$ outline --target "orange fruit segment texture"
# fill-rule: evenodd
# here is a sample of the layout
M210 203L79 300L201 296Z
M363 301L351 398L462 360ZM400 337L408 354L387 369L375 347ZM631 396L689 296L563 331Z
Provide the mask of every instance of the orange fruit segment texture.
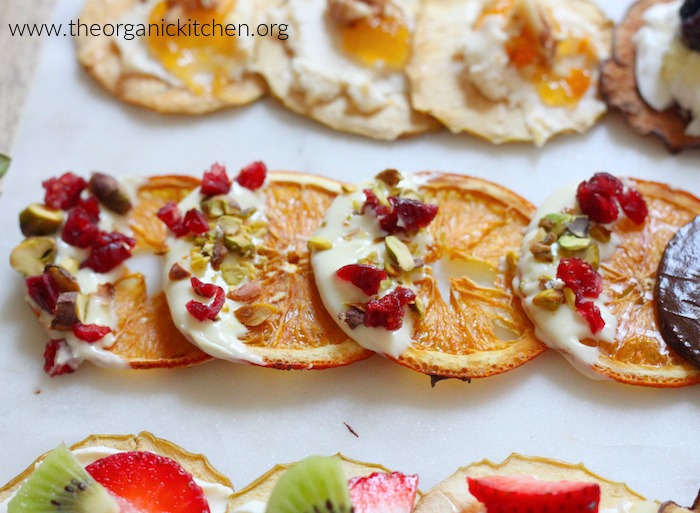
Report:
M630 184L643 195L649 210L649 215L641 227L625 218L615 225L614 232L622 240L610 260L601 263L604 286L603 293L610 299L606 303L618 320L615 344L600 343L590 340L583 342L589 345L597 345L602 354L602 362L596 366L599 371L619 381L640 385L664 387L675 387L700 383L700 368L687 362L665 344L660 333L653 296L654 287L657 271L664 249L676 231L700 214L700 200L685 192L673 190L664 184L635 180Z
M433 240L425 259L427 264L433 264L441 259L468 259L491 271L494 278L493 285L479 284L466 276L450 277L451 295L449 299L441 297L434 276L429 272L426 278L418 282L418 296L425 305L425 317L416 323L413 346L397 360L401 364L424 373L444 377L470 378L494 375L520 366L544 351L547 347L535 338L533 325L526 316L512 290L513 269L503 263L506 253L517 251L534 208L530 203L505 188L483 180L459 175L434 174L421 189L424 202L439 205L438 215L428 227Z
M174 23L168 30L174 35L150 33L148 40L148 45L151 51L169 72L182 81L189 90L198 95L211 95L216 96L224 89L232 71L239 65L240 59L235 37L230 36L216 27L212 27L213 23L218 23L225 27L227 15L233 10L234 0L217 0L213 8L202 8L197 1L194 7L187 2L173 2L174 8L170 7L168 0L163 0L155 5L149 16L149 23L159 26ZM208 24L211 34L206 36L201 33L195 35L193 25L195 21L199 24L198 30L202 31L201 24ZM176 19L179 15L181 25L189 26L189 34L184 35L178 32Z
M410 32L404 20L388 16L379 16L371 18L363 18L353 24L339 27L342 49L361 64L367 66L372 66L380 62L391 69L402 70L408 61L410 50Z

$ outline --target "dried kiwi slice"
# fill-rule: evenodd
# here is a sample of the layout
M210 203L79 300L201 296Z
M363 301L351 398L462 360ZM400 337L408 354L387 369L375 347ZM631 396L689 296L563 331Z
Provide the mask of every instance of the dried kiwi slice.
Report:
M312 513L321 511L325 513L350 513L352 509L347 480L344 474L339 458L333 457L312 456L293 465L286 473L282 475L271 493L267 508L265 513Z
M117 502L102 485L96 482L83 468L72 453L64 444L49 453L20 488L8 505L7 513L50 513L59 511L70 513L119 513L120 509Z

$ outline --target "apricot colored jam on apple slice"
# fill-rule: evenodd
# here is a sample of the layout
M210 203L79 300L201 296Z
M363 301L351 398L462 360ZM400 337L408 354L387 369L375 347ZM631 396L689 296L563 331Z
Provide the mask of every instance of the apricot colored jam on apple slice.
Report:
M179 25L188 27L182 30L187 33L178 33L177 22L170 22L173 13L169 11L167 0L163 0L156 4L149 16L149 24L164 25L174 23L168 30L173 35L163 34L151 34L148 39L149 48L169 72L183 82L188 89L198 95L210 94L216 96L222 91L232 71L239 63L239 53L236 43L236 37L228 35L217 24L226 27L226 16L233 8L234 0L219 0L214 8L191 8L183 7ZM199 24L195 32L195 21Z
M370 18L364 18L351 25L339 27L341 44L344 51L363 65L372 66L379 62L392 69L400 70L404 67L408 59L410 51L410 31L404 20L386 16L377 16Z

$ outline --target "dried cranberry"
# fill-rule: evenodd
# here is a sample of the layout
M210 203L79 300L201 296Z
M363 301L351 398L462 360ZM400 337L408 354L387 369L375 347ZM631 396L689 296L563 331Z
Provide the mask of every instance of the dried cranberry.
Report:
M582 212L595 222L606 224L617 220L619 213L615 197L609 195L593 186L588 182L584 181L578 186L577 193L577 199Z
M75 336L80 339L89 343L93 343L96 342L111 332L111 328L94 324L83 324L79 322L72 326L72 330Z
M579 314L588 322L591 332L595 334L602 330L606 326L599 309L593 302L585 301L576 302L576 308Z
M211 166L209 170L204 172L200 191L203 195L210 196L221 194L227 194L230 190L231 186L231 182L223 165L216 163Z
M398 216L399 221L398 225L409 231L416 231L429 225L438 213L438 206L433 204L426 204L414 199L395 197L392 196L388 198L390 204Z
M42 273L44 274L28 277L25 281L29 295L34 302L42 309L52 314L56 314L56 309L58 298L60 294L60 289L57 283L49 273Z
M336 272L337 276L343 280L351 283L362 290L366 294L370 296L378 293L381 281L388 277L387 273L383 270L371 265L363 264L351 264L342 267Z
M73 246L81 248L86 248L90 246L98 235L100 231L88 210L82 206L75 206L69 213L62 232L61 238L67 243Z
M371 189L367 188L368 189L363 189L366 199L360 213L363 214L365 213L367 208L371 208L375 213L375 215L379 216L388 214L391 210L390 207L381 203L376 195Z
M236 180L241 186L252 190L256 190L262 186L266 177L267 171L266 165L260 161L256 161L243 168L240 172Z
M178 237L182 237L188 233L188 228L184 225L182 215L176 202L169 202L157 211L156 215L159 219L164 222L169 229Z
M56 209L60 209L67 210L72 207L78 202L81 193L87 185L87 181L80 177L72 173L68 172L59 177L46 180L42 184L45 190L45 202L46 206Z
M618 198L622 209L626 216L632 220L635 224L642 224L648 215L648 209L645 200L639 192L630 188L621 193Z
M395 290L376 300L370 300L366 305L364 321L364 325L368 327L383 327L388 330L393 331L401 328L403 322L404 310L404 306L410 302L415 300L415 293L409 289L402 287L398 287Z
M209 225L207 219L201 211L193 208L186 212L183 223L187 230L197 235L203 234L209 231Z
M105 273L113 269L126 260L131 257L131 251L136 244L136 240L118 232L101 232L94 241L91 247L91 251L88 257L81 265L81 267L87 267L92 269L99 273Z
M199 321L210 320L214 320L221 309L225 301L225 292L222 288L213 284L204 283L192 276L191 284L196 294L206 298L214 298L211 304L207 305L193 300L189 301L186 305L188 312Z
M94 196L91 195L84 199L80 198L75 206L80 207L86 211L93 223L99 223L100 208L98 199Z
M59 363L56 360L59 350L67 351L72 355L70 348L64 339L52 339L47 344L45 348L44 357L45 362L43 368L46 373L52 377L68 373L76 372L78 365L78 361L72 357L66 361Z
M584 298L597 298L602 291L603 280L601 275L587 262L579 258L562 258L557 268L557 278L561 280L573 291L578 301Z

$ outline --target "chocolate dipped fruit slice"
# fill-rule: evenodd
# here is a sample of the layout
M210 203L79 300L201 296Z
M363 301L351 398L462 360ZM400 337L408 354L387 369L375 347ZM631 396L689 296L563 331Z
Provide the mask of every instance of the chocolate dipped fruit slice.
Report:
M165 291L176 326L191 341L210 355L227 360L285 369L323 368L344 365L369 357L372 353L354 343L337 326L324 309L312 277L308 245L311 236L321 223L323 213L343 187L339 182L308 174L281 172L268 173L263 162L255 162L243 168L233 181L229 178L224 167L216 164L206 171L201 185L179 203L171 202L158 212L158 217L169 227L168 252L165 257L164 275Z
M661 333L666 343L683 357L700 367L700 217L697 217L679 229L665 248L659 268L654 294Z
M134 511L160 513L224 513L228 511L228 499L233 492L230 481L211 466L204 456L190 453L172 443L144 432L137 435L93 435L69 448L62 445L39 458L36 462L0 490L0 509L9 513L47 512L124 513Z
M85 359L103 367L127 368L182 367L206 361L211 358L188 342L173 325L162 291L149 296L143 274L129 270L133 255L141 254L142 258L159 260L152 254L162 252L165 234L161 226L152 222L158 209L170 199L178 200L198 184L197 180L188 177L162 176L143 179L118 179L104 173L95 172L88 181L70 172L44 181L44 202L29 205L19 216L20 227L26 238L11 253L10 264L25 277L27 300L50 339L45 348L45 371L52 376L73 372Z
M521 365L546 349L534 336L534 328L522 310L511 289L513 259L504 257L517 251L525 227L534 208L525 200L504 188L480 179L459 175L427 172L403 177L397 170L385 170L361 188L338 197L328 210L323 224L312 240L316 241L312 261L316 282L326 307L344 331L361 345L415 370L432 376L468 379L501 373Z
M604 62L601 71L601 90L606 101L610 107L621 111L628 126L639 135L653 135L659 137L671 153L700 147L700 100L697 94L700 84L700 10L695 0L638 0L629 10L624 19L615 30L613 53L610 59Z
M657 270L667 243L678 229L700 214L700 200L688 193L658 183L632 179L621 180L607 173L598 173L589 180L568 186L551 197L534 215L522 244L515 284L525 310L535 324L538 337L551 347L558 350L580 371L593 378L610 378L629 384L657 387L678 387L700 383L700 369L678 354L662 337L655 309L654 294Z
M304 511L325 511L329 513L381 513L385 512L410 513L418 495L418 476L389 471L382 466L351 460L341 455L331 456L312 456L291 465L278 465L242 490L231 496L230 505L231 510L240 512L293 513Z

